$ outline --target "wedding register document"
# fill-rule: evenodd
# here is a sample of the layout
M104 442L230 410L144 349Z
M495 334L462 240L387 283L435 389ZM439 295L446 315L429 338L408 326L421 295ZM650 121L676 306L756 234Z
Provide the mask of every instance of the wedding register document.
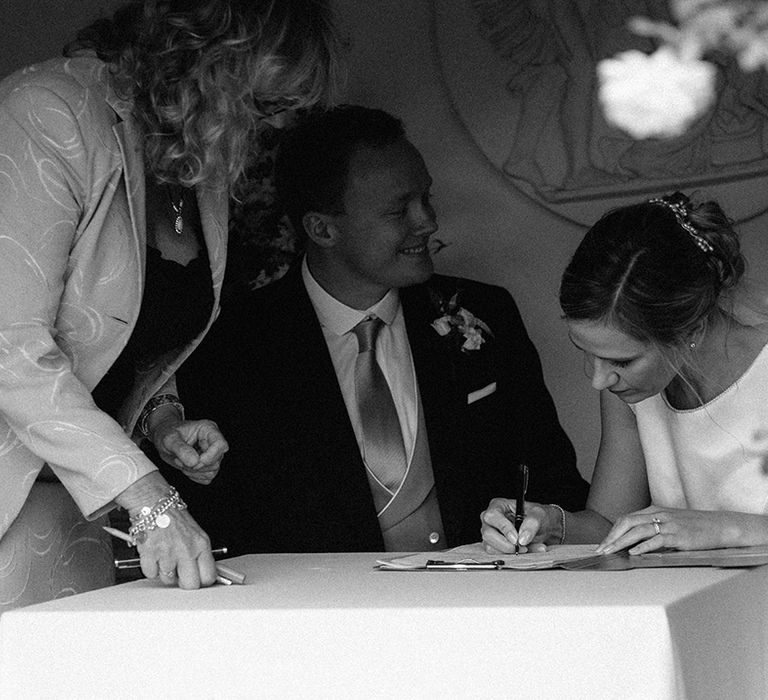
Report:
M417 553L390 559L382 559L377 561L378 568L385 570L408 570L434 568L476 569L481 568L529 570L554 568L570 561L576 561L594 557L594 552L598 544L578 545L552 545L544 552L513 554L488 554L480 542L462 546L442 552Z
M657 567L750 567L768 564L768 546L764 545L723 549L684 551L662 550L639 555L629 555L626 550L606 555L595 555L597 544L568 545L552 545L544 552L513 554L488 554L481 543L475 543L440 552L428 552L377 560L376 565L382 570L501 570L535 570L557 568L573 570L618 570Z

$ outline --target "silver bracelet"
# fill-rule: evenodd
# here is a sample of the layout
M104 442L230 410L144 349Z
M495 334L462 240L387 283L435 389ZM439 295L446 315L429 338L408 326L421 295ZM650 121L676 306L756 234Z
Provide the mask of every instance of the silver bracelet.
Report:
M565 541L566 537L566 517L564 509L560 506L551 502L548 506L556 508L560 512L561 531L561 535L558 544L562 545Z
M142 437L149 439L148 419L155 410L165 405L170 405L176 408L180 414L182 421L185 417L184 407L181 403L178 397L172 394L161 394L151 398L147 403L140 414L136 424L136 429Z
M175 487L170 487L167 495L159 499L153 507L146 506L142 507L137 515L130 517L131 524L128 533L133 540L133 546L146 542L147 533L157 528L164 529L170 525L170 516L165 512L171 509L183 510L187 508Z

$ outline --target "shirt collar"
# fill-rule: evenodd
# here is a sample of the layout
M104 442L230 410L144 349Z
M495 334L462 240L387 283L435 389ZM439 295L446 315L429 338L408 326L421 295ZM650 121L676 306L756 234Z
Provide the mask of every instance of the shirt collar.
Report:
M400 303L398 289L390 289L380 301L365 310L354 309L344 304L328 293L314 278L309 270L305 256L302 262L301 269L303 281L321 325L330 331L338 335L342 335L352 330L360 321L369 316L375 315L390 326L395 319Z

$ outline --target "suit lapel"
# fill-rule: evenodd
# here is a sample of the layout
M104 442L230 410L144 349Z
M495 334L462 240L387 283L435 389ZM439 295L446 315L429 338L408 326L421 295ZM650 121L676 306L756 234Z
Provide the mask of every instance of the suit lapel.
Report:
M418 285L400 290L409 342L411 348L427 432L436 486L442 508L450 489L448 485L460 459L458 435L459 429L457 406L459 388L456 375L457 368L440 342L441 338L430 325L437 316L437 312L431 304L428 285ZM449 523L444 521L445 527L449 528Z
M409 341L411 347L428 436L433 471L441 514L449 546L460 543L461 534L465 528L462 518L466 511L465 503L467 480L472 478L472 455L467 453L472 437L467 435L467 393L480 387L493 372L493 360L489 357L490 365L475 356L463 356L458 348L448 343L430 325L440 314L431 299L430 288L450 296L456 291L453 280L436 275L430 282L400 290Z
M439 342L440 338L431 326L432 321L438 316L430 301L429 290L425 284L401 289L401 299L408 337L413 359L422 402L426 417L444 415L450 411L455 397L454 391L456 387L455 366L451 363L449 355L444 352ZM431 424L427 427L431 435Z
M302 280L300 264L296 264L279 283L283 287L273 300L274 309L281 319L277 326L274 347L280 348L282 371L295 385L285 389L296 391L306 398L300 407L301 415L295 416L296 426L315 426L309 432L322 442L317 447L317 454L326 456L315 461L300 462L300 468L307 472L299 478L309 485L322 479L323 491L342 495L347 513L346 519L341 512L336 518L341 522L356 522L360 532L356 535L362 543L373 550L384 548L365 469L323 332ZM317 474L317 464L323 464L323 473ZM319 508L324 509L326 504L318 504Z
M343 401L334 370L321 327L302 280L300 264L295 264L277 284L281 285L280 293L272 301L275 313L281 320L275 329L276 337L275 347L279 348L287 363L293 367L296 376L301 377L302 381L308 376L316 377L317 381L321 382L323 391L333 387L335 391L324 395L333 395L335 399Z

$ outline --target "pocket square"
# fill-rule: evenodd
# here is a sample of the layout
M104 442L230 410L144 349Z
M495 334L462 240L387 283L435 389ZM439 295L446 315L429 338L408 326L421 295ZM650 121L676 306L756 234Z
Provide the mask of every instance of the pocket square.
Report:
M474 391L468 394L467 399L467 403L468 405L488 396L495 392L497 388L497 382L493 382L480 389Z

